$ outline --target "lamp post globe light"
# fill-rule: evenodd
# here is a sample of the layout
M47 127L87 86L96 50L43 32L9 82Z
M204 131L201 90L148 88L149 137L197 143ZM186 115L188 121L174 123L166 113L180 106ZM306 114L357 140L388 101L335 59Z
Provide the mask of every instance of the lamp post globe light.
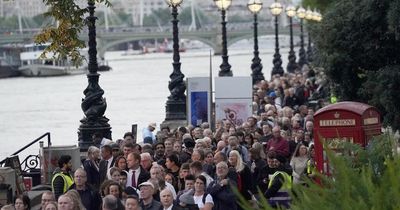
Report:
M313 54L311 38L310 27L308 27L308 36L307 53L307 62L310 63L313 61ZM309 23L314 20L314 12L310 9L308 8L306 12L306 14L305 18L307 21Z
M229 59L227 48L226 26L226 11L230 6L232 2L232 0L214 0L214 2L218 8L221 12L222 22L221 21L222 27L222 58L223 62L220 66L219 76L233 76L233 74L231 70L231 66L228 62L228 57Z
M253 84L255 84L260 81L264 80L264 76L262 72L263 65L262 67L261 60L259 56L258 45L258 31L257 24L258 26L257 20L257 16L263 5L261 1L262 0L249 0L247 6L249 10L254 16L254 59L253 57L251 66L252 72L251 77L252 75Z
M186 96L185 94L186 86L183 80L184 76L181 71L181 67L179 51L179 37L178 24L179 20L177 19L178 13L178 7L182 2L182 0L166 0L166 2L172 9L171 14L173 18L171 22L173 26L172 30L173 36L173 71L170 76L171 81L169 82L168 86L170 93L167 100L166 105L166 117L163 123L173 127L177 126L176 124L181 123L177 121L181 121L186 120Z
M307 64L306 55L306 53L304 47L304 42L303 25L303 21L306 15L306 10L302 7L300 7L297 11L297 16L300 20L300 44L299 55L299 59L298 64L301 71L304 64Z
M293 18L296 14L296 7L292 6L288 6L286 9L286 14L289 18L290 30L290 48L288 58L287 72L294 73L295 69L298 67L296 61L296 56L294 51L293 36Z
M95 5L95 1L88 1L88 6L89 16L87 17L88 27L88 48L89 60L88 67L89 73L87 74L88 82L88 86L83 92L86 98L82 99L81 107L85 116L81 121L80 119L81 124L78 130L78 140L81 153L82 152L86 152L89 146L95 145L92 139L93 134L99 134L105 138L111 139L111 128L108 122L109 120L104 115L107 106L105 98L103 98L104 91L99 85L99 74L97 73L98 69L96 44L96 29L95 25L97 17L94 16Z
M276 1L272 4L271 4L269 8L273 16L275 16L275 50L273 62L274 67L273 68L271 74L271 76L278 74L282 76L284 73L284 71L282 67L282 63L281 56L279 52L279 45L278 26L278 17L281 13L283 9L283 7L280 3L275 0Z

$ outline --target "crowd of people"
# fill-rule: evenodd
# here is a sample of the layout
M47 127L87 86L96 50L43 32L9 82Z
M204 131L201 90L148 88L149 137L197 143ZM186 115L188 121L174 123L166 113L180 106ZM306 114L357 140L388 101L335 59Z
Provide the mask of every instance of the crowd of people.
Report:
M60 169L52 178L52 191L43 193L41 206L42 210L97 210L101 209L108 210L176 210L180 209L221 210L228 209L232 210L243 209L238 203L238 196L242 196L255 206L263 195L272 207L289 207L292 198L290 191L293 185L306 185L306 180L315 178L315 167L313 143L313 113L323 105L320 101L310 104L310 100L319 99L321 95L327 96L323 73L310 70L271 77L271 81L262 81L254 86L253 105L253 116L249 116L246 122L239 124L228 119L218 120L213 130L208 122L197 125L182 126L173 130L165 126L156 132L156 123L150 123L143 131L143 139L139 143L131 132L124 133L123 138L114 141L103 138L100 134L93 134L93 145L88 148L87 157L73 174L70 174L72 169L71 157L67 155L59 157L58 164ZM30 209L29 200L24 195L15 199L13 209ZM3 209L9 209L6 205Z

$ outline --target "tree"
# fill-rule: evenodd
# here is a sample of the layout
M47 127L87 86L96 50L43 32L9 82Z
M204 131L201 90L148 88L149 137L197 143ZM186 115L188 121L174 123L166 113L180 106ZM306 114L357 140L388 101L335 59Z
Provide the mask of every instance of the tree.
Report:
M331 6L333 2L337 2L334 0L303 0L302 3L303 6L306 7L316 8L320 10L323 14L324 13L330 5Z
M400 47L399 25L400 5L399 1L389 0L339 0L327 10L321 23L313 26L312 33L318 52L317 65L324 67L327 75L330 80L335 86L335 91L341 100L348 100L361 101L379 107L384 116L386 124L391 126L395 131L400 129L399 121L395 122L396 118L388 114L392 114L395 116L400 116L400 109L390 109L399 105L394 103L398 100L399 95L382 93L388 90L387 86L381 89L383 92L378 93L374 92L366 93L366 90L371 90L371 86L377 78L382 78L389 75L395 78L394 80L386 79L384 84L394 88L399 75L395 73L396 65L400 64Z
M387 133L372 139L366 149L356 144L346 143L340 145L343 149L341 155L329 150L324 151L329 160L329 166L331 170L330 176L326 176L321 174L318 177L319 183L308 181L308 187L301 185L293 185L293 189L291 210L318 210L322 209L326 210L347 209L357 210L392 209L400 209L400 200L396 198L400 197L400 181L398 178L398 172L400 169L400 158L397 153L397 146L394 136ZM265 200L261 195L261 206L255 208L242 197L240 200L246 210L267 210L272 209Z
M71 57L71 59L75 65L79 65L83 61L83 57L78 51L86 46L84 42L79 39L79 35L84 27L86 26L86 22L84 16L89 12L87 8L81 8L76 4L74 0L42 0L49 8L48 12L44 13L45 17L53 17L59 23L58 27L52 26L48 26L43 29L42 32L35 37L35 42L39 44L51 43L44 51L41 57L46 57L46 53L50 52L54 52L54 57L60 58ZM86 0L89 2L94 2L103 3L109 6L111 5L109 0Z

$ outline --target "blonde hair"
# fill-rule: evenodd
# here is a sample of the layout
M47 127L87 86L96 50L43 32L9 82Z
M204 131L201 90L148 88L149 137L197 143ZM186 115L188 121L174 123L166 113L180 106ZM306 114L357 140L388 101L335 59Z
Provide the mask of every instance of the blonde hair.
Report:
M77 190L73 189L72 189L68 191L63 195L65 196L69 198L70 198L73 203L74 207L73 210L86 210L86 209L83 205L81 201L80 195Z
M241 172L245 167L245 166L243 162L242 158L240 154L237 150L233 150L229 152L229 155L235 155L237 157L237 161L235 166L234 167L236 172Z

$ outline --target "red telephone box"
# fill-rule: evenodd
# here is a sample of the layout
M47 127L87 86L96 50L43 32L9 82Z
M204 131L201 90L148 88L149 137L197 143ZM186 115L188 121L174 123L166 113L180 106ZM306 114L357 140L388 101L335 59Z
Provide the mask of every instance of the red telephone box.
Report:
M323 147L324 143L331 149L339 153L340 152L339 143L345 141L358 144L364 147L367 145L372 136L380 135L382 126L380 113L375 107L365 104L357 102L352 102L349 101L345 102L341 102L329 105L318 110L314 115L314 136L315 158L318 171L325 174L329 174L329 168L327 162L327 158L324 152Z

